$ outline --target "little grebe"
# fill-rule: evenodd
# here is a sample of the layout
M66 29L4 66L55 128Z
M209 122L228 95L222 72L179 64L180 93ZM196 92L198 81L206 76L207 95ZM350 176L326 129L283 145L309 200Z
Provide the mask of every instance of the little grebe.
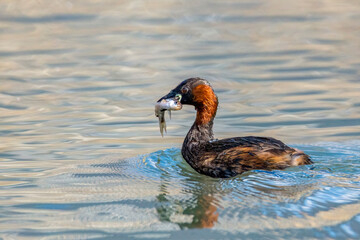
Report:
M251 136L230 138L219 140L215 140L213 134L213 121L217 111L218 103L218 99L208 81L200 78L190 78L181 83L167 95L158 100L158 103L171 100L178 104L176 108L172 109L168 108L162 108L162 118L165 110L177 110L181 109L181 104L193 105L197 111L196 119L188 133L183 143L181 153L184 158L190 166L198 172L216 178L225 178L232 177L243 172L255 169L263 169L267 170L278 169L284 169L288 167L308 164L312 163L308 155L299 150L289 147L282 142L276 139L268 137L257 137Z

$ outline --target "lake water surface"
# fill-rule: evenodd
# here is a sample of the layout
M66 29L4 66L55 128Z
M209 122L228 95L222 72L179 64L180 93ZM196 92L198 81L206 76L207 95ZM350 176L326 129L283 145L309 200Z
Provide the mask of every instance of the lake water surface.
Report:
M94 1L32 1L19 0L0 2L0 239L169 239L301 238L360 239L360 4L359 0L285 1L281 0L217 1ZM196 76L209 79L220 101L214 130L217 138L251 135L272 136L306 152L312 157L315 165L292 168L281 171L252 171L231 179L214 179L200 175L190 168L181 156L180 149L184 137L194 120L195 112L190 106L173 113L171 121L167 120L168 132L162 139L154 113L154 102L185 79Z

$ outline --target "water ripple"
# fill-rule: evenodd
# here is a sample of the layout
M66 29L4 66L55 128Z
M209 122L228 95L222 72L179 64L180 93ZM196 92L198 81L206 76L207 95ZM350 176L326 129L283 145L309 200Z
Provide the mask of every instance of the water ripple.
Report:
M67 22L88 21L93 20L97 17L96 15L86 14L60 14L56 15L50 15L38 17L26 16L2 16L0 17L0 21L5 22L15 22L24 24L37 23L45 23L43 24L54 22Z

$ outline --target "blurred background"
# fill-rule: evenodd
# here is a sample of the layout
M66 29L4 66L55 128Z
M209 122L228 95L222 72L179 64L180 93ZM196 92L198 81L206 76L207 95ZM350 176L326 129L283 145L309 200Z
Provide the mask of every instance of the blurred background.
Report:
M62 237L77 238L156 238L207 237L239 237L258 238L262 233L277 237L299 236L341 238L358 238L360 230L359 202L360 72L360 2L356 0L287 1L283 0L201 1L160 0L150 1L94 1L27 1L0 1L0 206L0 236L7 238L57 239ZM167 133L162 139L154 113L154 102L185 79L199 76L210 81L220 101L214 129L216 138L251 135L271 136L308 151L318 163L319 172L307 173L308 169L279 173L258 173L227 182L199 177L183 163L179 151L182 141L195 118L195 110L188 106L172 114L172 121L167 120ZM269 193L269 189L277 189L285 182L291 182L291 191ZM327 182L334 180L334 188L328 188ZM247 212L248 205L254 202L256 206ZM229 199L216 198L226 193ZM310 187L303 189L305 178ZM270 204L263 210L264 201ZM186 232L184 228L198 229ZM230 192L240 188L239 193Z

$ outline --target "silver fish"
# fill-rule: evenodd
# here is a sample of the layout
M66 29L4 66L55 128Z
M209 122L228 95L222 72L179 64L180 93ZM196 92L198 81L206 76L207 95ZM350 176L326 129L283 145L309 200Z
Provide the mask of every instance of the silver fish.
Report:
M163 99L155 104L155 116L159 118L159 124L160 132L163 138L163 135L164 129L166 133L167 132L166 128L165 113L167 111L169 111L169 115L171 120L171 110L180 110L182 107L181 102L175 99Z

